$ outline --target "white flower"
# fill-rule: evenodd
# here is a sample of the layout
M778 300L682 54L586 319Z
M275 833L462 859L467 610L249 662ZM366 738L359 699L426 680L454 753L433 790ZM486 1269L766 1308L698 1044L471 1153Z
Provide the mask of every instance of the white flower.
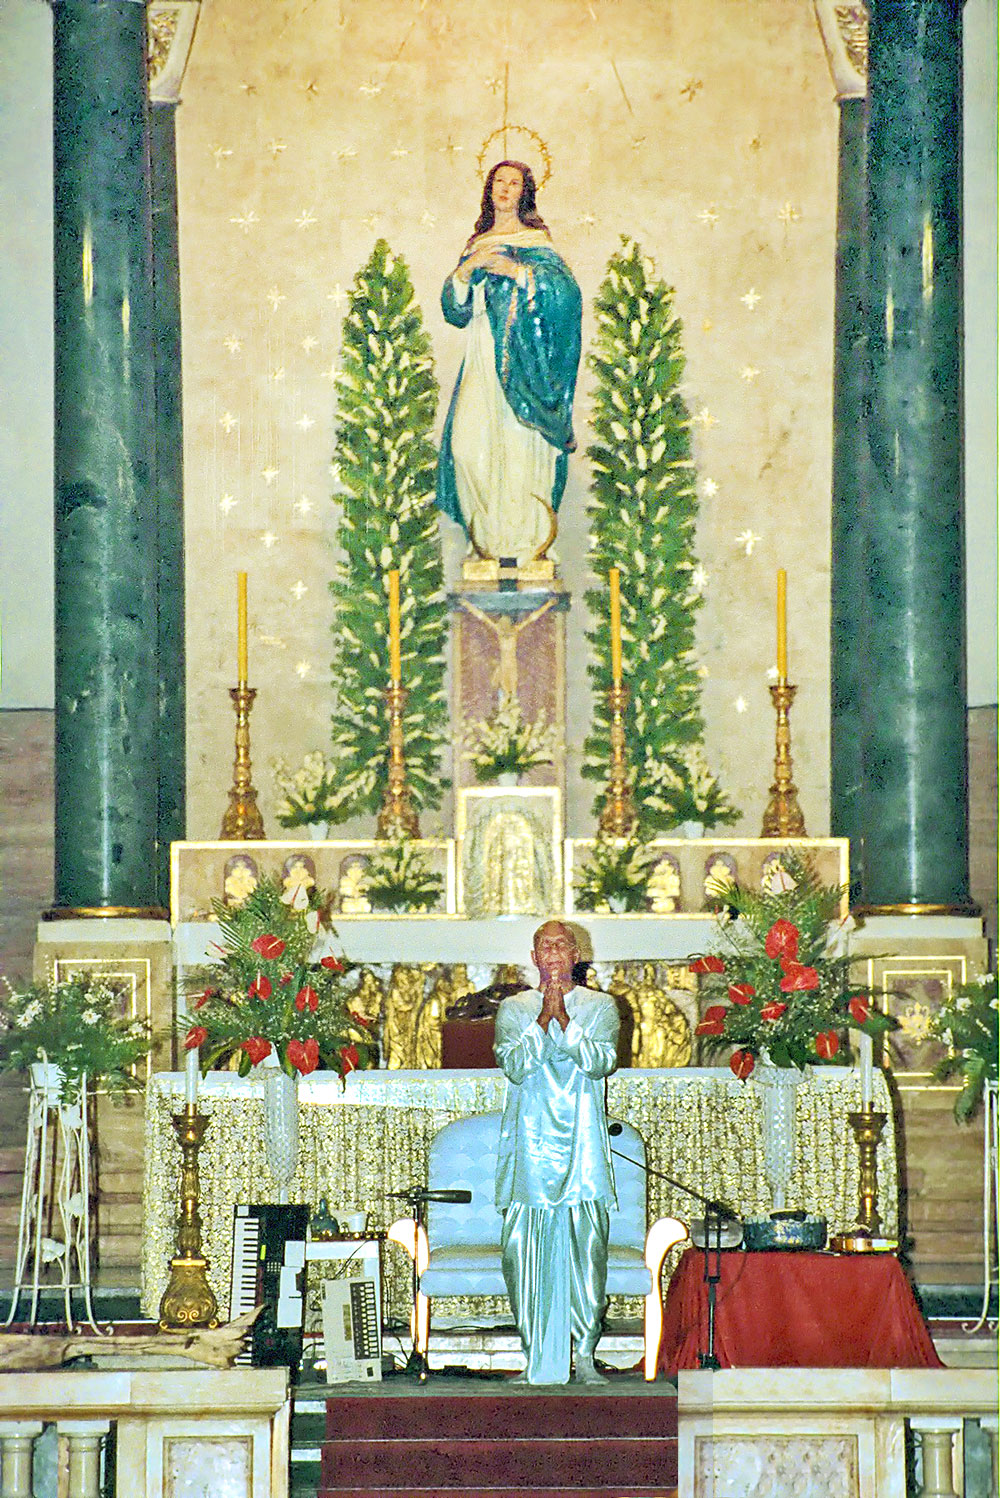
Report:
M955 1009L961 1013L971 1008L972 999L965 995L960 995L955 1002Z
M20 1015L15 1020L15 1024L18 1028L25 1029L29 1028L40 1015L42 1011L41 1001L36 998L30 1001Z
M94 1008L89 1008L81 1012L81 1020L88 1025L96 1025L100 1023L100 1015Z

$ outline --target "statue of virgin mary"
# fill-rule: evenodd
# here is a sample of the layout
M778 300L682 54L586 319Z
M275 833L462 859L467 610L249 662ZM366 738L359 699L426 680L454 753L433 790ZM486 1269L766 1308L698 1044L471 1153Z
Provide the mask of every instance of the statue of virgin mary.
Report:
M536 186L530 167L517 161L500 161L490 171L485 182L480 216L456 268L443 285L442 309L449 324L467 329L466 351L444 426L437 475L437 504L464 527L474 550L487 558L515 558L519 564L543 556L556 535L556 516L566 483L568 454L575 450L572 406L581 348L581 293L572 272L553 246L547 228L535 209Z

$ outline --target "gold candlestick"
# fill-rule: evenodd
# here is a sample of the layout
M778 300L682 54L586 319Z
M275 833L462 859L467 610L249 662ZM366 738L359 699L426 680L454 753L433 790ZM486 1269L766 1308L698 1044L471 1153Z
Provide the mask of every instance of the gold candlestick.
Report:
M611 759L609 778L599 822L599 830L604 836L628 838L634 831L639 819L628 779L625 746L624 713L629 697L629 688L619 682L608 690L608 700L612 713L610 729Z
M842 1252L863 1252L884 1251L895 1246L893 1242L882 1237L882 1224L878 1206L877 1155L878 1147L888 1115L869 1107L848 1114L848 1119L857 1143L859 1155L859 1200L857 1221L847 1232L830 1239L831 1249Z
M777 837L803 837L807 836L803 815L797 799L797 788L793 782L790 725L790 710L797 688L784 680L780 680L769 688L777 715L776 734L775 779L770 789L770 798L764 815L761 836L766 838Z
M389 749L388 780L382 806L377 819L377 836L381 839L397 837L419 838L420 832L417 813L412 803L405 770L403 724L403 713L408 695L408 691L397 683L391 683L385 694L389 712Z
M236 713L235 750L232 787L229 793L229 803L222 822L220 840L259 840L265 837L263 821L257 802L257 793L252 785L249 716L257 691L242 683L229 691Z
M178 1253L170 1260L170 1278L160 1304L159 1325L162 1330L187 1330L193 1328L213 1328L219 1325L218 1304L207 1280L207 1261L201 1251L202 1222L199 1210L198 1152L209 1120L199 1113L196 1104L188 1103L182 1112L173 1115L173 1123L182 1152L182 1161L177 1239Z

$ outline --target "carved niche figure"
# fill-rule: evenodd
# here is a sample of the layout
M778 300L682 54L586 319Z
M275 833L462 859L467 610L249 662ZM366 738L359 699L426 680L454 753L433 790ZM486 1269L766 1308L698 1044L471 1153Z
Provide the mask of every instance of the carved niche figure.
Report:
M475 229L441 295L446 321L468 330L465 356L453 393L443 433L437 475L437 504L463 526L475 551L488 558L515 558L520 563L544 556L556 535L556 515L567 480L567 455L575 449L571 412L581 348L581 293L574 276L556 250L535 206L536 185L532 172L523 162L502 161L489 170Z

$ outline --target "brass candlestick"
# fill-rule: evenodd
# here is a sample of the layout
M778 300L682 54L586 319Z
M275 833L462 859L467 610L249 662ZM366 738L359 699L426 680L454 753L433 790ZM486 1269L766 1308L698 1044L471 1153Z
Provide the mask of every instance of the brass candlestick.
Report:
M236 711L235 753L233 773L233 785L229 793L229 803L223 819L220 840L259 840L265 837L263 821L257 802L257 794L252 784L251 768L249 715L257 692L244 683L228 690Z
M770 798L764 815L761 836L766 838L777 837L803 837L807 836L803 815L797 799L797 788L793 782L790 725L790 710L797 688L786 681L780 680L769 688L777 715L776 732L775 779L770 789Z
M830 1245L836 1252L863 1252L882 1251L895 1245L882 1236L881 1216L878 1209L877 1156L878 1147L888 1115L884 1112L876 1111L870 1106L847 1115L858 1146L859 1158L859 1203L856 1224L845 1233L831 1238Z
M385 694L389 713L389 748L388 781L382 806L377 819L377 836L381 839L399 837L420 838L420 831L417 813L412 803L405 770L403 724L403 713L409 692L397 683L391 683Z
M628 777L625 747L624 714L629 697L629 688L617 681L608 691L608 700L611 710L610 740L611 758L609 778L599 822L599 831L606 836L629 838L639 821Z
M160 1304L159 1325L162 1330L187 1330L193 1328L213 1328L219 1325L218 1304L207 1280L207 1262L201 1251L202 1222L199 1210L198 1152L209 1120L198 1112L196 1104L188 1103L182 1112L173 1115L173 1124L182 1152L182 1161L177 1239L178 1253L170 1260L170 1278Z

